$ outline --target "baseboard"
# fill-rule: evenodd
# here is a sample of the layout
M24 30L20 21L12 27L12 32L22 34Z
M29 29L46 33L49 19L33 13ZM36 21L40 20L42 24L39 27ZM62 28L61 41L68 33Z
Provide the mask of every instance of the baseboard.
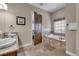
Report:
M66 51L66 55L67 54L71 56L77 56L77 55L69 51Z
M31 43L27 43L29 44L21 45L20 46L19 48L30 46L33 44Z

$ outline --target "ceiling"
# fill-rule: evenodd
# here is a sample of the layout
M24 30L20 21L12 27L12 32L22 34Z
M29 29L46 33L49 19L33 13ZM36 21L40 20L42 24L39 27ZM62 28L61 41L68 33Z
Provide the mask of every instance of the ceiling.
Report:
M49 12L53 12L52 13L60 9L65 7L65 3L29 3L30 5L40 8Z

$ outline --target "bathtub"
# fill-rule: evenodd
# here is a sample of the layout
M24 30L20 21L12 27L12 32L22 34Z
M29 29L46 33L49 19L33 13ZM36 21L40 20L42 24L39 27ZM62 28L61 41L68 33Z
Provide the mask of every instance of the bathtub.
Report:
M65 36L56 35L52 34L47 34L49 35L44 35L49 38L50 38L61 41L65 42L65 38L64 40Z

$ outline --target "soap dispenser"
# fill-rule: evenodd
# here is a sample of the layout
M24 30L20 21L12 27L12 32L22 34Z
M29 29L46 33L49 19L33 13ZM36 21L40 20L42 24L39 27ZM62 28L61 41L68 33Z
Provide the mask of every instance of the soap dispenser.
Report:
M9 27L9 31L8 36L11 37L15 36L14 31L15 33L15 29L13 25L10 25Z
M9 28L9 32L11 33L15 32L15 29L13 25L10 25Z

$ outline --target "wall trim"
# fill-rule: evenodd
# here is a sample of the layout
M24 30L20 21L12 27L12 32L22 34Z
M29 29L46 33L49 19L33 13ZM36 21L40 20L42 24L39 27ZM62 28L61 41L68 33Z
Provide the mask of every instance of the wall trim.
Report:
M33 44L31 43L27 43L29 44L20 45L19 49L20 48L30 46Z
M67 54L71 56L77 56L77 55L69 51L66 51L66 55Z

